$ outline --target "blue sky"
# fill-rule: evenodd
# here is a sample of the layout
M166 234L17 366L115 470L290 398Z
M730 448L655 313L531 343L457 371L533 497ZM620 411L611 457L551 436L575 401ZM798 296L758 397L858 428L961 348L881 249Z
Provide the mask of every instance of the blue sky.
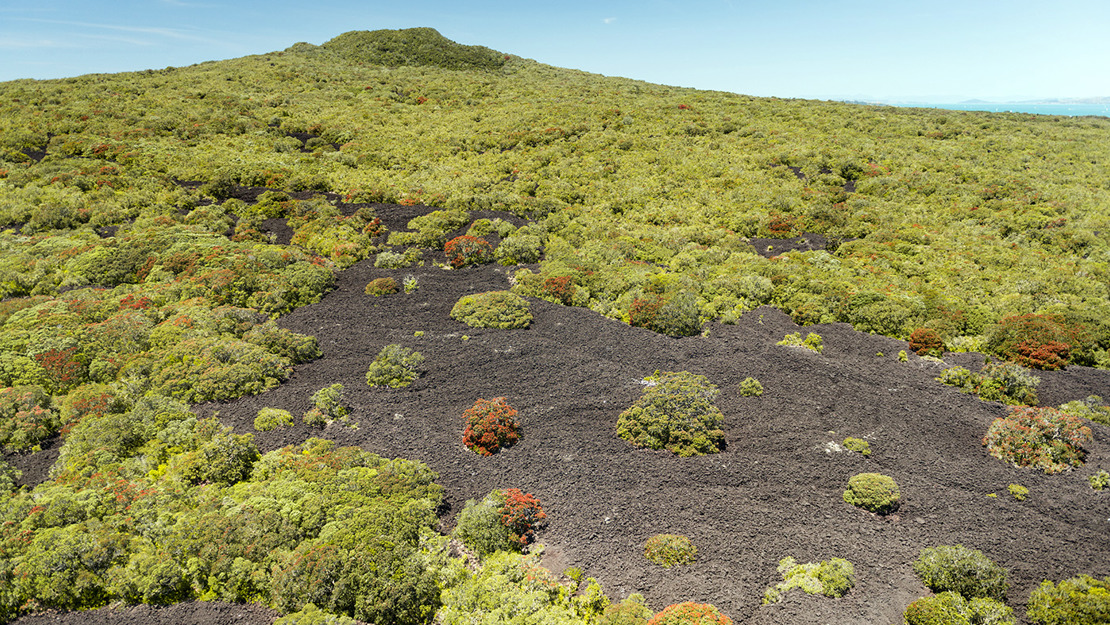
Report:
M301 41L319 44L345 31L430 26L459 43L482 45L549 64L665 84L764 96L938 102L975 98L995 101L1110 96L1110 3L1106 0L954 0L865 2L861 0L642 0L635 2L527 2L419 0L362 1L348 0L240 0L0 0L0 81L21 78L51 78L177 66L279 50Z

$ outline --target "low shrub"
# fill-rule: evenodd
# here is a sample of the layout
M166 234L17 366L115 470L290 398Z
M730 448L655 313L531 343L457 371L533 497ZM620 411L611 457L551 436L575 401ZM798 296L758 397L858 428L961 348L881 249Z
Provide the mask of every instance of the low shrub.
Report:
M364 293L376 297L396 293L400 290L395 279L391 277L382 277L371 281L366 285Z
M657 293L646 293L641 297L634 299L629 310L629 323L634 326L646 328L658 333L676 337L697 335L701 330L700 310L696 295L689 291L677 291L672 293L661 294Z
M974 394L986 401L998 401L1011 405L1033 405L1037 402L1035 389L1041 380L1018 365L1011 363L988 363L976 374L961 366L952 367L944 370L937 380L944 384L957 387L965 392Z
M958 593L952 592L943 592L937 595L916 600L907 607L903 614L906 625L1012 625L1016 622L1012 616L1012 609L997 600L986 598L974 598L969 601Z
M715 606L708 604L699 604L691 602L685 602L668 606L648 621L648 625L732 625L732 620L727 616L722 614Z
M869 456L871 453L869 442L860 438L850 437L846 437L842 443L843 447L851 451L859 453L864 456Z
M553 276L545 279L542 284L539 291L539 296L545 300L569 306L573 304L576 291L576 286L571 276Z
M391 344L384 347L369 367L366 376L367 384L373 387L403 388L409 385L419 377L421 373L419 366L425 360L421 354L398 344Z
M760 396L763 394L763 387L759 381L752 377L748 377L740 383L740 394L745 397Z
M1099 579L1084 574L1064 580L1057 585L1050 581L1045 581L1031 592L1026 614L1029 620L1040 625L1104 625L1110 621L1110 577Z
M480 503L469 499L457 517L454 535L470 548L484 556L500 551L518 551L532 542L536 531L541 528L546 518L538 499L517 489L493 490Z
M1014 407L1008 416L994 419L982 441L991 456L1009 462L1019 467L1038 468L1049 474L1064 471L1082 465L1085 453L1082 445L1092 440L1091 428L1083 425L1081 420L1053 408Z
M292 414L288 411L280 409L267 407L259 410L254 421L254 429L261 432L272 430L284 426L291 426L295 423Z
M1110 406L1106 405L1102 398L1096 395L1092 395L1082 400L1071 401L1061 405L1059 409L1063 412L1070 415L1086 419L1100 423L1104 425L1110 425Z
M61 424L59 418L58 411L54 409L51 395L38 385L0 388L0 444L10 451L20 451L32 448L40 442L57 432Z
M785 336L783 340L776 344L779 345L794 347L802 347L819 354L823 352L823 340L821 336L815 333L810 333L803 339L799 331Z
M1003 601L1008 587L1006 570L989 559L980 551L967 548L961 545L923 548L913 564L913 570L927 587L937 593L949 591L955 592L968 599L983 597Z
M341 421L346 422L350 410L344 403L344 385L337 383L317 390L312 396L313 408L306 412L303 418L304 422L309 425L323 425L335 421Z
M492 291L462 297L453 307L450 314L451 317L472 327L508 329L526 328L533 319L527 301L518 295L507 291Z
M542 254L542 240L539 236L532 234L524 227L502 240L494 252L499 264L507 266L538 262Z
M1025 501L1027 498L1029 489L1019 484L1008 484L1008 491L1013 498L1017 501Z
M374 266L378 268L389 269L398 269L411 266L421 261L422 255L418 248L410 248L403 253L386 250L378 253L375 259Z
M782 594L794 588L799 588L808 594L820 594L834 598L843 597L854 585L854 566L849 562L841 558L835 558L817 563L798 564L794 558L788 556L781 560L777 568L784 581L779 583L765 591L763 601L765 605L781 601Z
M633 593L620 602L608 605L597 621L597 625L646 625L653 615L652 611L646 605L644 597L638 593Z
M893 478L877 473L861 473L850 478L847 489L843 492L843 498L846 502L874 513L886 514L898 508L900 496L900 490Z
M510 406L503 396L490 400L478 399L473 406L463 413L463 417L467 424L464 431L463 442L471 450L481 455L492 455L504 447L514 444L519 438L520 426L516 419L517 411Z
M667 568L678 565L693 564L696 560L697 549L688 537L682 535L666 534L658 534L648 539L645 545L644 552L645 557L652 562Z
M287 614L274 621L272 625L356 625L357 621L345 614L337 615L320 609L312 603L307 603L301 610Z
M1090 486L1093 490L1100 491L1104 489L1108 486L1110 486L1110 473L1105 470L1100 470L1099 472L1088 477L1088 479Z
M460 268L466 266L484 264L493 261L493 247L488 241L474 236L463 235L447 241L444 247L444 251L448 262L455 268Z
M987 331L987 348L1006 359L1026 367L1045 370L1060 369L1068 364L1072 349L1087 341L1083 327L1069 323L1061 317L1041 314L1029 314L1005 318Z
M720 427L723 417L713 401L719 390L703 376L684 371L657 373L645 380L648 385L640 399L618 417L617 430L619 436L637 446L652 449L666 449L680 456L703 455L720 451L724 445L724 434Z
M937 332L929 328L918 328L912 332L908 341L910 350L921 356L927 355L942 356L944 351L945 345L943 340Z

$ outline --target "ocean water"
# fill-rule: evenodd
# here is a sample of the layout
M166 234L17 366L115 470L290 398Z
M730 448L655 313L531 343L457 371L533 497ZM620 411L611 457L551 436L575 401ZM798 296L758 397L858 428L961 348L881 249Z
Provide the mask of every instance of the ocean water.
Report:
M922 105L928 108L934 108L950 110L1001 112L1012 112L1048 115L1073 116L1101 116L1110 117L1110 103L1055 103L1051 104L1029 103L992 103L974 102L976 103L936 104Z

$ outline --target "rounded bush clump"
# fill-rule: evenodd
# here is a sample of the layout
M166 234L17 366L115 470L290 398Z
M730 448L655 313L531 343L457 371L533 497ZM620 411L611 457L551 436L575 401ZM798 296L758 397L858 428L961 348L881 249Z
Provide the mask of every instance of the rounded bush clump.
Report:
M900 490L893 478L877 473L862 473L854 476L849 479L848 487L843 494L844 501L877 514L886 514L898 508L900 496Z
M924 597L911 603L904 612L905 625L1013 625L1015 621L1012 616L1012 609L995 599L983 598L974 598L970 601L958 593L949 591L940 593L931 597Z
M740 383L740 395L746 397L757 396L761 396L764 390L762 385L755 377L748 377Z
M995 419L981 442L993 457L1010 462L1019 467L1030 467L1040 469L1049 474L1061 472L1082 465L1085 452L1082 445L1092 440L1092 431L1078 418L1053 408L1015 407L1008 416Z
M294 419L291 413L285 410L273 408L263 408L259 410L254 421L254 428L260 432L272 430L279 427L286 426L292 426L294 423Z
M369 367L366 377L368 385L375 387L401 388L409 385L420 376L419 365L425 360L421 354L398 344L391 344L384 347Z
M784 580L765 591L763 601L765 605L781 601L783 594L795 588L799 588L811 595L820 594L833 598L843 597L854 585L854 566L848 561L842 558L835 558L817 563L798 564L793 557L788 556L782 559L777 568Z
M683 371L658 373L644 380L648 385L640 399L620 415L617 426L618 436L638 446L653 449L666 449L682 457L717 453L724 445L724 434L720 427L723 416L713 401L719 390L703 376Z
M1027 615L1030 620L1041 625L1104 625L1110 621L1110 577L1099 579L1086 575L1080 575L1062 581L1057 585L1050 581L1045 581L1037 588L1032 591L1027 607Z
M396 293L399 291L399 287L395 279L391 277L385 277L371 280L364 289L365 294L376 297L384 295Z
M533 319L527 301L518 295L507 291L493 291L461 297L450 312L451 317L472 327L508 329L526 328Z
M691 602L685 602L668 606L648 621L648 625L732 625L732 620L727 616L722 614L715 606L708 604L699 604Z
M479 265L493 261L493 246L487 241L472 235L462 235L447 242L444 249L448 262L454 267L458 268L470 265Z
M1008 587L1006 570L989 559L982 552L959 545L953 546L941 546L922 549L913 566L915 572L925 585L935 592L954 591L968 599L982 597L1004 600Z
M939 357L943 355L945 345L943 340L937 332L929 328L918 328L912 332L908 341L910 350L921 356L931 355Z
M462 441L471 450L481 455L491 455L519 440L520 426L516 419L517 411L509 405L503 396L491 400L478 399L473 406L464 412L463 416L467 423Z
M654 563L668 568L676 565L693 564L696 560L697 549L687 536L668 534L659 534L649 538L645 545L644 553L646 558Z
M536 531L545 523L546 515L537 498L516 488L492 491L481 501L468 500L457 517L454 535L470 548L484 556L499 551L518 551L532 542Z
M843 440L842 446L850 451L857 452L864 456L868 456L871 455L871 449L868 441L854 437L848 437Z

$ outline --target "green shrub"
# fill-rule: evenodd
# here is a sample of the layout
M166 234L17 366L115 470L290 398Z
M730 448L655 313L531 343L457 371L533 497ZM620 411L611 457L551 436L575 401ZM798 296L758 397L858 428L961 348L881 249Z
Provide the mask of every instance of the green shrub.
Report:
M849 561L839 558L835 558L817 563L798 564L793 557L782 558L777 568L784 581L779 583L765 591L763 601L764 605L781 601L782 594L794 588L799 588L808 594L820 594L834 598L843 597L854 585L854 567Z
M419 250L415 248L411 248L403 253L388 251L382 251L376 255L374 266L378 268L389 269L398 269L410 266L420 261L421 254Z
M1016 501L1025 501L1027 497L1029 489L1019 484L1008 484L1008 491Z
M691 602L685 602L668 606L648 621L648 625L732 625L732 620L727 616L722 614L715 606L708 604L699 604Z
M0 459L0 497L7 495L13 492L16 488L17 483L22 476L22 472L6 463L1 457Z
M645 545L644 552L645 557L652 562L667 568L678 565L693 564L696 560L697 547L686 536L669 534L660 534L650 537Z
M1110 622L1110 577L1099 579L1084 574L1064 580L1057 585L1050 581L1045 581L1031 592L1026 614L1031 621L1040 625L1104 625Z
M290 613L275 620L272 625L356 625L357 621L346 615L336 615L319 609L313 603L308 603L299 611Z
M1108 486L1110 486L1110 473L1105 470L1100 470L1099 472L1088 477L1089 483L1092 489L1100 491L1104 489Z
M633 593L620 602L607 606L598 620L596 625L646 625L653 615L650 609L646 605L644 597L638 593Z
M975 394L986 401L999 401L1011 405L1033 405L1037 402L1035 389L1040 380L1018 365L1011 363L988 363L976 374L961 366L945 369L937 379L941 383L959 388L965 392Z
M306 412L303 418L304 422L309 425L323 425L335 421L346 422L350 411L344 403L344 385L337 383L317 390L312 396L313 408Z
M495 257L499 264L507 266L539 262L542 252L542 241L540 237L529 233L523 228L503 239L494 252Z
M938 593L948 591L956 592L968 599L979 597L992 598L1000 601L1004 600L1008 587L1006 570L989 559L982 552L964 547L960 545L923 548L913 564L914 571L926 586Z
M52 397L43 388L36 386L20 386L14 387L0 388L0 442L7 450L18 451L29 449L57 432L60 425L58 411L53 408Z
M752 377L748 377L740 383L740 394L745 397L760 396L763 394L763 387L759 381Z
M724 445L724 434L720 427L723 417L713 401L719 390L703 376L684 371L657 373L644 380L648 385L639 399L619 416L617 430L619 436L637 446L652 449L666 449L680 456L702 455L719 452Z
M271 353L286 359L295 364L299 364L311 361L322 355L317 339L313 336L299 334L284 328L278 327L274 321L268 320L252 328L242 335L244 341L264 348Z
M899 506L900 491L894 479L878 473L861 473L850 478L847 489L843 492L843 498L846 502L874 513L886 514L895 510Z
M795 347L803 347L817 353L823 353L823 340L821 336L815 333L809 333L803 340L799 331L785 336L783 340L777 343L779 345Z
M272 430L281 427L293 426L294 422L293 416L290 412L285 410L267 407L260 409L254 421L254 428L260 432Z
M629 321L631 325L646 328L658 333L674 337L691 336L699 333L701 329L700 311L695 293L688 291L678 291L669 294L647 293L633 301L629 311Z
M869 456L871 453L869 442L862 439L851 437L847 437L842 443L845 448L851 451L859 453L864 456Z
M535 531L543 525L546 515L536 498L517 489L493 490L480 503L469 499L457 517L454 535L468 547L485 556L498 551L519 551L532 541Z
M994 419L981 443L987 448L991 456L1012 463L1016 466L1042 469L1046 473L1057 473L1082 465L1085 454L1083 445L1093 439L1091 429L1083 425L1081 420L1052 408L1014 407L1008 416Z
M904 612L905 625L1013 625L1015 621L1012 616L1012 609L995 599L983 598L974 598L969 601L958 593L952 592L943 592L932 597L924 597L911 603Z
M518 295L507 291L493 291L461 297L451 310L451 317L472 327L509 329L526 328L533 319L527 301Z
M1100 396L1092 395L1082 400L1078 400L1062 404L1059 408L1061 411L1073 416L1088 419L1106 425L1110 425L1110 406L1106 405Z
M391 277L383 277L372 280L368 283L364 290L365 294L376 297L389 294L397 293L399 289L398 285L395 279Z
M914 352L919 356L931 355L941 357L943 354L945 346L943 340L937 332L929 328L918 328L912 332L908 341L910 350Z
M368 385L375 387L401 388L409 385L419 377L421 373L419 366L425 360L421 354L398 344L391 344L384 347L369 367L366 377Z

